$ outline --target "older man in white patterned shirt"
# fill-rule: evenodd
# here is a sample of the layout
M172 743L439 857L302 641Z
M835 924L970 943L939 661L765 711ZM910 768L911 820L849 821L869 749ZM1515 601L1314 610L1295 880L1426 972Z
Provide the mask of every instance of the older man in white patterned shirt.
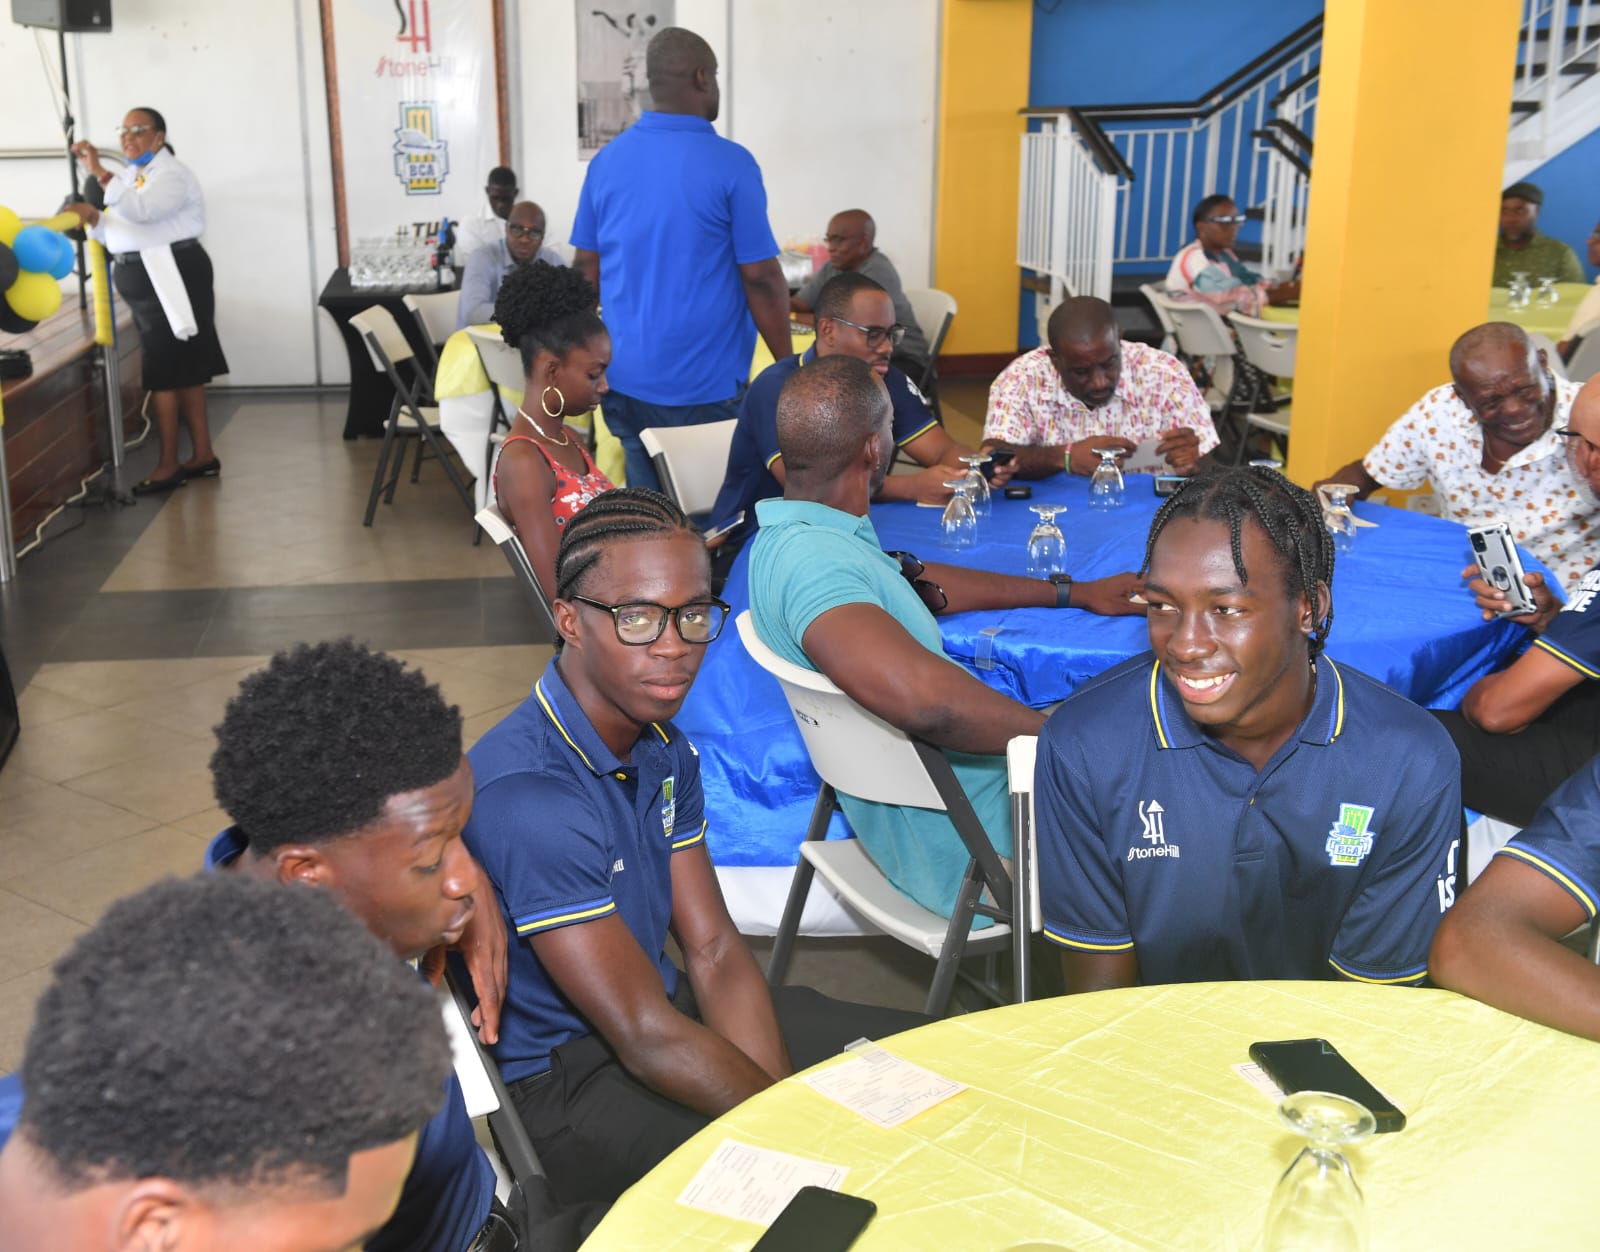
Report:
M1111 447L1130 453L1141 440L1158 439L1157 450L1174 473L1189 474L1219 442L1207 404L1186 368L1173 356L1141 344L1121 341L1110 304L1090 296L1066 300L1052 313L1048 326L1049 344L1015 359L990 387L983 448L1013 451L1016 477L1037 478L1063 471L1089 476L1099 462L1098 449Z
M1566 427L1579 387L1553 375L1543 350L1534 348L1521 328L1511 323L1486 323L1465 333L1450 350L1452 382L1430 390L1390 427L1366 456L1321 481L1355 484L1363 497L1380 487L1411 491L1431 482L1446 517L1470 526L1497 521L1507 522L1516 541L1548 567L1564 590L1575 587L1600 553L1600 503L1570 465L1566 442L1553 432Z

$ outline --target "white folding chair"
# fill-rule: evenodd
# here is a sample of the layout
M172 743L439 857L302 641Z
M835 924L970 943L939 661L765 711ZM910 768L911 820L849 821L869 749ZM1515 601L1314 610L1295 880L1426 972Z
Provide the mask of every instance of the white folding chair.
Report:
M928 361L921 378L914 380L925 394L929 394L936 377L936 362L958 308L957 300L950 293L934 288L905 288L904 294L929 346Z
M1570 381L1581 385L1600 372L1600 323L1595 323L1579 333L1577 345L1566 363L1566 375Z
M1555 343L1547 336L1539 332L1529 331L1525 333L1531 346L1545 352L1547 365L1558 378L1569 379L1566 363L1562 359Z
M1022 1004L1031 998L1031 964L1032 936L1042 930L1037 868L1034 805L1034 784L1038 737L1018 735L1007 743L1007 764L1009 788L1011 793L1014 836L1012 874L1014 894L1012 933L1013 937L1015 1001Z
M736 619L739 636L753 660L779 681L821 782L767 970L768 984L779 985L785 976L813 876L819 874L844 903L885 934L937 960L925 1007L929 1015L944 1015L965 955L992 955L1011 946L1013 881L973 810L943 751L894 727L857 705L825 676L787 662L760 641L747 610ZM970 857L952 914L948 919L918 905L892 886L855 840L826 840L827 829L840 791L873 802L947 812ZM999 1004L1006 998L993 983L965 980ZM971 923L978 913L995 919L992 926L973 933Z
M664 492L687 514L705 514L712 508L724 480L737 418L695 425L648 428L640 432L641 443L651 457Z
M1298 324L1269 321L1231 312L1227 319L1237 333L1240 347L1247 361L1256 372L1244 417L1247 428L1256 426L1286 439L1290 432L1290 401L1272 397L1266 377L1293 378L1297 345ZM1235 463L1243 463L1246 442L1241 439Z
M466 333L476 348L494 397L494 413L487 442L483 475L487 482L492 470L495 451L511 424L506 393L521 396L526 386L526 379L522 366L520 353L505 342L498 332L469 327ZM509 408L515 409L518 405L509 403Z
M456 328L459 304L459 292L453 290L435 293L409 293L403 296L402 302L412 315L429 349L429 374L436 374L438 366L438 351Z
M439 461L470 514L474 508L471 492L457 473L438 429L438 408L421 404L424 384L411 347L390 311L376 304L351 317L350 323L360 334L375 368L388 376L395 394L374 476L363 524L372 526L380 493L390 505L406 458L401 449L385 488L385 475L396 438L414 437L419 441L411 478L414 483L419 477L424 446ZM399 367L409 361L413 380L407 382Z
M475 519L477 524L503 554L534 612L537 623L547 632L549 640L554 641L557 637L551 604L534 570L524 547L497 505L489 505L478 512Z
M1174 354L1177 349L1176 327L1167 312L1163 298L1164 294L1151 284L1140 284L1140 291L1145 297L1163 333L1160 349Z

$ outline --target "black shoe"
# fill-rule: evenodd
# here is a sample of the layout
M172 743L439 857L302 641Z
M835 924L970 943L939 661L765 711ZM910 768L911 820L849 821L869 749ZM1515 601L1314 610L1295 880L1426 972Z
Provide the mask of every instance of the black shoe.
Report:
M184 480L211 477L216 477L220 475L220 460L214 457L208 461L192 467L180 466L180 475Z
M137 496L163 494L185 485L185 475L181 467L178 472L168 477L159 479L153 478L148 478L134 485L131 492Z

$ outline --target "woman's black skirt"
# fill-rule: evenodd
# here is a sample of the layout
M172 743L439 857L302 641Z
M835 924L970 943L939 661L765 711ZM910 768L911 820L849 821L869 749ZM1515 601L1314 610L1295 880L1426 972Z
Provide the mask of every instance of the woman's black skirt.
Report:
M198 241L183 241L173 247L173 256L188 293L198 332L186 341L174 337L168 319L143 264L131 253L117 259L114 268L114 284L119 295L128 306L141 338L143 365L143 389L151 391L175 390L202 384L229 371L214 325L213 269L208 255Z

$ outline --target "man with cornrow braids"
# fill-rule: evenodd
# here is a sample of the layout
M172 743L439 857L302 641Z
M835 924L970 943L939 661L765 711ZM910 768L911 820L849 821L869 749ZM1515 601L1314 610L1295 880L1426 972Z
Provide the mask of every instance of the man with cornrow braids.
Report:
M1144 568L1151 651L1111 669L1080 689L1049 718L1041 735L1035 784L1044 936L1061 947L1068 992L1157 983L1247 979L1336 979L1414 985L1424 981L1430 940L1454 894L1461 811L1458 759L1448 737L1427 713L1373 679L1332 661L1323 650L1333 618L1334 551L1316 498L1270 469L1249 466L1188 480L1159 510L1150 529Z
M728 606L711 595L709 558L700 535L677 506L659 493L634 486L599 495L566 525L556 563L557 655L523 703L469 752L478 790L465 838L488 875L514 935L496 1057L559 1201L608 1203L696 1131L752 1094L862 1037L891 1034L925 1022L923 1015L842 1003L797 986L770 989L730 919L711 863L697 752L672 722L706 653L725 625ZM683 957L682 971L666 950L669 931Z

